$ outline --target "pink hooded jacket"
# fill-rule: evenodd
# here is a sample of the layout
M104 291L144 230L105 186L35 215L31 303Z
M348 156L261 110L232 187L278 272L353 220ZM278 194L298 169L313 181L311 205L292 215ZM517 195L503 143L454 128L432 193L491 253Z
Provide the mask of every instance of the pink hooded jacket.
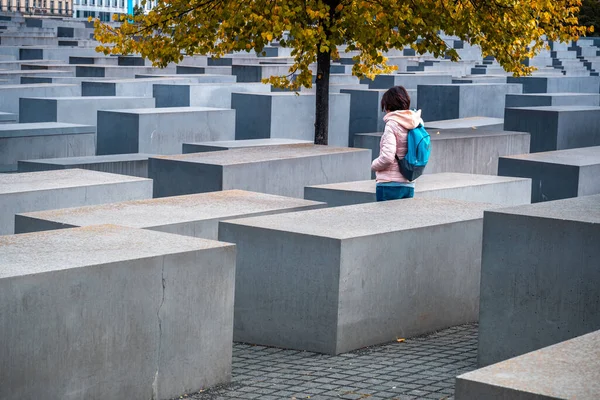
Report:
M421 110L416 111L408 110L400 110L388 113L383 118L386 123L385 129L380 142L380 156L372 162L372 170L376 171L376 182L395 182L408 183L409 181L401 175L395 156L397 154L400 159L404 158L407 152L407 136L408 130L416 128L418 125L423 123L421 116Z

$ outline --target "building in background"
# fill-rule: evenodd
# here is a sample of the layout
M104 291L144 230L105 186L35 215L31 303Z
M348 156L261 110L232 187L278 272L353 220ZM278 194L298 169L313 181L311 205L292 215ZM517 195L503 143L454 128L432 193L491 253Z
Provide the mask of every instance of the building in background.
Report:
M86 19L89 17L98 18L102 21L111 21L114 14L123 14L132 13L134 7L141 7L141 0L74 0L74 10L73 17L76 18ZM156 3L156 1L147 1L144 10L146 12L152 9L152 8Z
M19 12L25 15L56 16L60 16L69 17L73 16L73 0L0 0L0 11L7 12Z

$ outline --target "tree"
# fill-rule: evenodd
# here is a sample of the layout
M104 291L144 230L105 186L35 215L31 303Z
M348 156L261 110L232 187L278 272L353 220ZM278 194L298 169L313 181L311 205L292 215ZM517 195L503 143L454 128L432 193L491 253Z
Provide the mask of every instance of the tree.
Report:
M600 33L600 0L583 0L579 15L579 20L581 25L589 27L592 26L594 29L594 33L590 36L598 36Z
M355 61L353 72L356 76L372 78L379 73L389 73L396 68L387 64L384 54L390 49L411 45L418 53L430 52L436 56L449 55L452 60L458 60L458 54L441 39L441 32L457 36L469 43L481 46L484 55L492 55L507 70L519 75L530 73L534 69L523 64L546 46L542 36L553 41L568 41L586 33L586 28L579 26L577 17L581 0L286 0L160 0L154 9L144 16L121 16L121 27L115 28L96 20L96 38L103 44L96 49L107 54L139 53L159 67L182 60L184 54L205 54L220 57L230 52L255 50L258 54L273 41L293 49L294 63L288 76L272 77L266 80L275 86L295 89L312 86L313 72L316 76L315 144L326 144L328 139L329 87L330 61L339 57L339 51L352 52ZM316 60L316 72L310 69Z

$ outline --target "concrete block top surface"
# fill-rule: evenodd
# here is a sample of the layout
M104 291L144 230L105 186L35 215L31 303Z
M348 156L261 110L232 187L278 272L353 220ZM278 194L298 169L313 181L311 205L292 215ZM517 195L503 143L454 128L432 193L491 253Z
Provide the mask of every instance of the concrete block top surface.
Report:
M480 117L470 117L464 118L447 120L431 121L425 123L425 128L438 129L458 129L462 128L483 127L491 125L500 125L504 123L504 118Z
M267 146L233 149L220 151L187 154L179 155L158 156L153 158L184 162L204 164L223 165L236 165L257 162L299 158L325 156L346 153L361 152L370 151L365 149L323 146L310 144L297 144L295 145Z
M273 146L296 144L310 144L310 141L282 138L269 138L265 139L254 139L242 140L220 141L189 143L185 143L189 145L204 146L230 148L237 148L235 147L243 148L250 147Z
M495 136L510 136L531 135L527 132L505 131L492 131L483 129L463 128L459 128L457 129L451 129L435 131L433 129L429 132L431 136L431 140L450 140L464 138L468 138L481 137L485 138Z
M508 110L529 110L551 112L571 112L594 111L600 111L600 107L596 106L590 106L576 105L574 106L547 106L525 107L507 107Z
M203 239L112 225L95 226L15 235L0 236L0 279L83 267L143 258L147 258L208 249L232 246L231 244Z
M511 94L507 94L507 96L517 96L540 97L574 97L572 96L581 97L596 97L600 94L588 93L566 92L561 93L525 93Z
M437 173L422 175L415 183L415 193L472 186L476 186L519 181L529 181L529 178L522 178L460 173ZM367 180L361 181L337 183L311 186L315 188L344 191L371 193L375 193L376 189L376 180Z
M228 109L223 108L201 107L171 107L167 108L141 108L133 109L111 110L104 110L107 111L118 112L123 113L143 115L152 114L167 114L190 113L197 112L220 111L231 111Z
M518 215L550 219L565 220L596 224L600 224L600 195L593 195L553 201L524 205L492 210L490 212L505 214Z
M458 376L458 380L469 381L504 389L511 392L522 392L538 395L534 398L555 399L595 399L600 398L600 331L597 331L529 353L468 373Z
M89 100L92 101L115 102L115 101L133 99L131 100L142 99L147 99L143 97L125 96L66 96L64 97L24 97L27 99L41 99L46 100L69 101L85 101Z
M324 206L324 203L299 199L239 190L222 191L162 198L72 208L28 213L22 215L33 218L46 220L74 226L81 226L111 224L116 224L136 228L147 228L165 225L196 221L220 219L255 214L260 214L301 207Z
M41 122L39 123L20 123L0 124L0 138L33 136L69 134L88 133L95 133L95 126L76 124L57 122Z
M89 186L130 182L149 181L150 179L88 170L78 169L68 169L64 170L56 170L26 173L0 174L0 195L4 194L59 189L73 187Z
M153 154L135 153L130 154L124 154L106 155L92 156L70 157L46 159L27 160L23 162L57 165L69 165L90 164L114 162L133 161L142 161L154 156Z
M74 84L65 84L43 83L39 83L37 84L26 84L4 85L0 85L0 90L5 89L17 89L38 88L45 88L68 87L75 87L78 85Z
M234 224L278 231L282 231L341 240L407 230L479 219L483 217L484 210L497 208L499 206L483 203L465 202L441 199L431 199L414 198L401 200L362 204L289 213L275 216L268 216L248 218L227 222L227 224Z
M581 167L600 164L600 146L595 146L593 147L587 147L544 152L510 156L503 156L502 158L544 163L565 165Z

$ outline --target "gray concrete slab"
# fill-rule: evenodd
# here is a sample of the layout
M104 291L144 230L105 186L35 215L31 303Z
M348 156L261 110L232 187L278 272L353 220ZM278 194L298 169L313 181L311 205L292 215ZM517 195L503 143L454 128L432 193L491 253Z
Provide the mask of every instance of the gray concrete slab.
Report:
M81 96L106 96L153 97L153 84L175 84L180 83L184 84L197 82L199 78L195 77L187 77L186 74L171 78L160 78L134 79L105 80L99 81L92 80L88 81L81 82ZM212 78L218 82L220 78Z
M107 203L130 200L147 199L152 197L152 180L148 179L77 169L11 174L0 174L0 201L3 206L0 210L0 235L10 234L14 233L14 215L20 213Z
M432 142L430 158L424 174L447 172L453 172L475 174L496 175L498 171L498 158L507 155L517 155L529 153L529 146L530 138L529 134L523 132L489 131L485 129L465 129L441 130L429 129ZM355 147L371 149L373 159L379 156L380 148L381 133L355 134Z
M275 138L270 138L268 139L252 139L244 140L222 141L205 142L195 143L184 143L182 148L183 154L204 152L211 151L219 151L240 148L289 145L294 144L307 144L314 143L311 141L306 141L293 139Z
M12 113L2 112L0 112L0 124L5 124L9 123L10 124L19 122L17 120L17 115Z
M512 77L508 76L506 80L510 83L515 83L522 84L523 88L523 93L591 93L598 94L600 91L600 77L588 76L557 76L539 77L535 76L521 77Z
M24 85L0 85L0 111L12 113L18 115L19 111L19 98L24 97L41 97L64 96L77 96L81 95L81 88L79 85L67 84L26 84Z
M505 100L506 94L522 93L521 85L515 84L476 83L478 84L420 85L417 90L418 94L417 108L423 110L423 120L428 121L433 121L455 119L469 117L487 117L500 118L504 117Z
M127 398L169 399L186 393L229 381L231 376L231 353L235 250L234 245L201 239L109 225L0 237L0 332L3 344L0 348L0 397L7 400L27 398L69 398L75 395L86 399Z
M206 107L231 108L231 101L232 93L257 92L271 93L271 85L267 85L260 83L218 83L214 84L204 83L200 84L158 84L154 85L153 95L156 100L157 107L195 107L199 106Z
M500 399L537 400L542 399L594 399L600 397L600 330L569 340L471 372L458 376L456 380L455 400Z
M481 268L481 301L480 305L478 361L481 367L498 362L600 329L598 285L600 274L598 263L600 256L600 195L596 195L489 211L485 213L483 235L484 239Z
M453 173L423 174L415 183L415 198L443 198L453 200L480 202L510 206L515 205L529 204L531 196L531 180L522 178L498 177L500 176ZM365 203L376 201L376 180L348 182L322 185L305 187L304 198L310 200L325 202L331 207Z
M18 214L15 219L15 233L22 233L96 225L111 224L204 238L214 240L218 239L218 222L222 221L254 216L275 214L307 210L324 207L324 203L292 198L238 190L223 191L146 200L141 200L57 210Z
M399 73L397 74L391 74L387 75L385 74L376 76L374 80L369 82L369 88L374 89L384 89L386 90L394 86L403 86L407 89L416 89L420 85L427 85L450 84L452 83L452 74L414 73Z
M219 140L233 140L235 136L235 111L230 109L202 107L175 107L171 108L144 108L124 110L98 110L97 142L97 155L137 153L166 154L181 154L182 144L188 142Z
M554 106L548 107L505 108L505 129L509 130L527 132L531 133L531 140L530 149L532 153L600 145L600 131L598 127L600 123L600 107L586 106Z
M0 166L5 169L16 169L18 161L30 159L94 155L95 151L95 127L86 125L51 122L42 123L0 124Z
M483 210L494 206L437 199L408 199L402 200L323 209L221 222L218 238L237 244L236 290L233 340L248 343L334 354L429 332L446 327L476 320L478 312L481 235ZM428 248L419 245L426 240Z
M506 107L526 107L549 106L600 106L600 94L592 93L524 93L522 94L510 94L506 95Z
M545 201L549 201L591 195L600 194L600 150L600 146L554 151L512 156L500 157L498 165L498 174L504 176L513 176L530 178L532 182L532 195L531 199L533 203Z
M363 149L340 148L307 144L243 148L229 150L170 156L152 157L149 161L149 176L155 181L154 197L162 197L234 189L239 189L292 197L303 198L304 187L310 185L367 179L370 175L370 152Z
M139 153L132 154L119 154L115 155L75 157L45 159L25 160L19 160L17 168L18 172L31 172L77 168L97 171L118 174L148 178L148 158L154 155Z
M463 118L446 120L425 122L425 129L438 130L463 129L482 129L496 131L503 131L504 118L480 117L469 117Z
M315 95L308 93L275 92L271 93L232 93L232 106L236 111L236 130L235 139L241 140L246 139L282 138L314 141ZM349 125L350 95L346 94L330 94L329 132L329 145L347 147L350 143Z
M155 105L155 98L133 97L101 96L89 96L85 97L57 97L35 98L19 98L19 118L20 122L28 123L37 122L64 122L97 126L97 110L104 110L142 108L153 108Z

